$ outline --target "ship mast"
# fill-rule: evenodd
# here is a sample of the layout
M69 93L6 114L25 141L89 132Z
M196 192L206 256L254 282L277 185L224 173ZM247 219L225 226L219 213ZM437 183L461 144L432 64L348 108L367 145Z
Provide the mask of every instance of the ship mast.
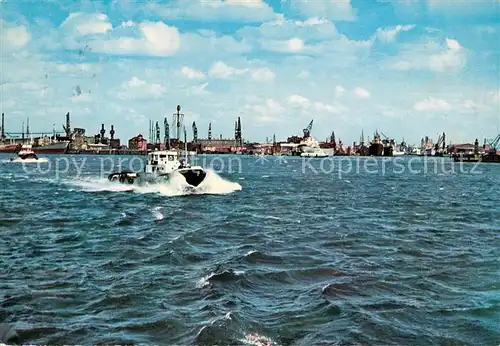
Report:
M185 150L184 148L185 152L185 162L187 166L188 160L188 152L187 139L187 135L185 125L184 128L184 138Z

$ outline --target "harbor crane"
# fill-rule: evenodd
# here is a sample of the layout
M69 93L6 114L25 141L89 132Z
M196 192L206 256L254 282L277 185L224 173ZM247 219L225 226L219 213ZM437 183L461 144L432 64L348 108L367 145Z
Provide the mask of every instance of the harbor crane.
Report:
M313 124L313 120L311 120L307 127L304 130L303 128L304 139L309 137L311 136L311 132Z
M489 144L489 152L491 153L495 153L497 152L497 148L500 142L500 134L498 134L495 139L492 140Z
M441 149L444 154L446 147L446 136L444 132L441 134L439 134L437 141L434 146L435 152L439 152L441 147Z
M68 112L66 115L66 125L63 125L63 128L65 132L67 137L70 137L71 135L70 117L70 113Z
M198 139L198 132L197 127L195 122L194 120L192 125L193 133L193 142L196 143L197 143Z

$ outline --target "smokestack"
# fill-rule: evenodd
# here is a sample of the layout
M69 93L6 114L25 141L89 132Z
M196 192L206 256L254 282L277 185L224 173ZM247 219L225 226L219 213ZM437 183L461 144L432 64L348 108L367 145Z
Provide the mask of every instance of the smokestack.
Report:
M102 124L102 127L100 131L101 139L101 143L104 143L104 137L106 130L105 132L104 124Z
M179 105L177 105L177 118L176 122L177 130L177 139L180 140L180 133L181 127L180 116L181 106Z
M1 115L1 135L0 139L5 139L5 117L3 112Z
M66 133L68 137L69 137L71 133L70 122L70 115L69 111L66 115Z
M111 125L110 137L112 141L114 138L115 133L114 126L114 125Z

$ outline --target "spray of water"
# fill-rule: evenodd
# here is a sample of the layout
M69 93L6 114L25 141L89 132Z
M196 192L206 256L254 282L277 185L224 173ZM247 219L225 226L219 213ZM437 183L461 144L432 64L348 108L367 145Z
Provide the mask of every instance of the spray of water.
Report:
M10 160L5 159L0 161L2 163L8 163L27 164L34 164L47 163L49 162L48 159L44 158L32 159L26 159L17 158Z
M101 179L91 178L70 180L65 183L77 187L78 191L91 192L100 192L104 191L117 192L124 192L131 191L143 194L160 194L166 196L174 196L206 194L228 194L243 189L238 183L231 182L224 179L214 172L210 170L206 170L207 174L206 178L199 186L194 188L188 185L181 175L173 175L167 182L139 185L134 184L130 185L111 182L106 179Z

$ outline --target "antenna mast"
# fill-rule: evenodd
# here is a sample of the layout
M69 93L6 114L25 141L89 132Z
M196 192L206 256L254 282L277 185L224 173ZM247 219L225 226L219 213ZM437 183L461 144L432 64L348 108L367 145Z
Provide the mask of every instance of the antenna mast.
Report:
M1 115L1 130L0 139L3 140L5 139L5 116L3 112Z
M176 132L176 137L178 141L180 140L181 130L181 124L183 120L184 114L180 113L181 109L181 105L177 105L177 111L178 112L174 113L174 122L176 126L177 131Z
M187 134L185 126L184 127L184 136L185 152L185 163L187 164L188 155L187 138Z
M170 149L170 139L169 126L168 121L166 116L164 119L164 130L165 132L164 137L165 145L165 149L168 150Z
M160 129L158 121L157 121L155 126L156 132L156 144L159 148L160 142L160 138L161 134L160 133Z

